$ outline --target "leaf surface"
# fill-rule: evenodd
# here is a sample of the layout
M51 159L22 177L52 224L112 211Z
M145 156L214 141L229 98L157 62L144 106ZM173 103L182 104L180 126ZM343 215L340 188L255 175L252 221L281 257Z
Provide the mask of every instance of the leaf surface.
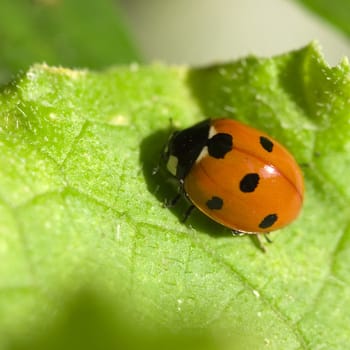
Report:
M215 338L242 336L241 348L251 340L258 349L297 349L320 348L343 349L348 340L350 297L349 187L347 177L350 167L350 90L349 67L347 60L335 67L327 66L314 43L305 48L273 58L248 57L231 63L196 69L160 65L142 66L118 66L100 73L35 65L20 78L3 89L0 98L0 259L0 338L4 345L20 335L40 333L50 323L55 330L55 314L69 307L65 303L82 290L93 290L98 300L105 299L109 310L116 311L122 305L141 327L162 327L180 332L185 329L204 329ZM183 202L173 209L162 209L162 201L175 195L176 189L168 182L164 173L152 174L171 129L171 121L176 127L185 128L204 117L230 116L265 131L283 143L303 166L306 188L305 205L301 216L289 227L271 234L273 242L264 255L250 237L232 237L229 231L196 212L185 224L179 223L187 204ZM69 326L60 334L59 339L69 339ZM219 342L218 348L232 348L231 344Z
M0 6L0 82L8 81L12 75L21 70L27 70L30 65L36 62L45 62L51 65L60 65L68 67L87 68L98 69L114 64L122 64L137 61L140 57L123 22L122 17L116 1L108 0L74 0L70 1L44 0L2 0Z

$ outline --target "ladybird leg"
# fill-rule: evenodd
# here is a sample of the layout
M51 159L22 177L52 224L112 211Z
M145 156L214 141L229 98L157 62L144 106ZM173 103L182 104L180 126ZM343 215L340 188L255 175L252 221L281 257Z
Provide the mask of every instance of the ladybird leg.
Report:
M261 239L261 238L260 234L255 234L254 237L255 235L258 245L258 246L263 253L266 253L267 251L266 247L263 243Z
M177 203L181 197L182 194L180 193L178 193L173 199L169 201L165 200L165 202L163 204L164 207L169 208L174 207Z
M267 251L265 246L261 240L261 234L249 234L253 240L255 244L256 245L257 245L260 250L265 253ZM235 236L243 236L247 234L248 233L243 232L233 229L231 229L231 233ZM266 234L264 234L265 237L268 242L272 242L266 236Z
M264 237L267 243L272 244L270 243L274 243L273 242L268 235L270 233L266 233L265 232Z
M242 236L245 234L243 232L233 229L231 229L231 233L235 236Z
M186 222L192 212L195 207L194 205L190 205L186 211L184 216L182 220L183 223Z
M256 238L258 245L258 246L262 251L262 252L266 253L267 252L267 248L266 247L262 241L261 238L261 233L260 235L259 233L254 235ZM270 233L264 233L263 235L267 243L270 244L272 243L272 241L267 235Z

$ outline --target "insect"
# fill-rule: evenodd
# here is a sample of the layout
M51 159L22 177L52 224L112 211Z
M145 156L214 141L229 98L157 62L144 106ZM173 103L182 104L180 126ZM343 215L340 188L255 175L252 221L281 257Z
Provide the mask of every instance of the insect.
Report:
M236 234L249 234L268 233L286 226L297 217L302 207L304 192L303 176L298 164L290 153L279 143L271 137L260 131L235 120L224 118L220 119L207 119L184 130L173 132L162 155L163 160L168 171L177 179L180 189L180 194L172 201L174 205L182 193L191 203L188 213L195 207L213 220L232 230Z

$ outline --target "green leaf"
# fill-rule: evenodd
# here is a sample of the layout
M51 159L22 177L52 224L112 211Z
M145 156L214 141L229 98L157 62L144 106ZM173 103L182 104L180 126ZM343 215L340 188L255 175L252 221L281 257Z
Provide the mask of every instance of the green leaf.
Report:
M36 62L45 62L52 65L61 65L70 67L101 68L118 63L128 63L138 60L139 56L122 20L120 12L115 1L109 0L67 0L63 1L47 0L30 1L26 0L3 0L0 7L0 81L4 81L19 70L28 68L28 66Z
M331 23L334 27L341 31L349 37L350 37L350 24L349 20L350 6L350 2L347 0L335 0L331 1L325 0L297 0L302 4L313 12L317 14L327 21Z
M347 60L332 68L325 63L316 45L312 44L302 49L270 59L247 57L232 63L196 69L160 65L144 66L121 66L99 73L35 65L19 79L3 89L0 98L0 284L0 346L21 338L30 350L45 333L58 337L60 345L70 338L70 323L56 320L54 315L71 314L69 303L80 291L93 290L95 300L103 300L112 313L124 308L131 324L153 329L158 327L175 332L200 329L220 348L232 348L232 343L246 349L300 349L316 348L343 349L347 347L350 303L350 242L348 173L350 165L350 85L349 64ZM250 237L232 237L230 232L197 212L184 225L180 220L187 205L183 202L172 210L162 208L162 201L176 193L163 172L151 175L171 129L171 122L181 129L204 118L216 116L232 117L264 130L287 146L303 166L306 186L306 198L302 215L289 227L271 234L273 242L263 254ZM104 325L110 321L95 321Z

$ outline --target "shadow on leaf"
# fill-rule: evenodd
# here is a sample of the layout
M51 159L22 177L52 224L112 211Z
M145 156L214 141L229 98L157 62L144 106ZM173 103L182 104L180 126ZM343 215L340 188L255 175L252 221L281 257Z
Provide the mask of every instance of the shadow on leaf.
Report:
M156 197L159 202L164 203L168 202L175 198L178 192L178 187L176 179L169 174L161 162L161 154L171 133L170 129L166 129L155 132L144 139L141 144L140 161L142 165L143 173L149 191ZM216 238L223 237L228 237L232 234L230 230L215 222L207 217L198 210L193 210L189 218L183 223L186 211L191 204L183 195L175 206L168 208L160 208L160 210L168 210L178 217L179 224L189 226L197 230L208 234ZM155 169L159 170L155 173ZM232 239L238 238L237 236Z

